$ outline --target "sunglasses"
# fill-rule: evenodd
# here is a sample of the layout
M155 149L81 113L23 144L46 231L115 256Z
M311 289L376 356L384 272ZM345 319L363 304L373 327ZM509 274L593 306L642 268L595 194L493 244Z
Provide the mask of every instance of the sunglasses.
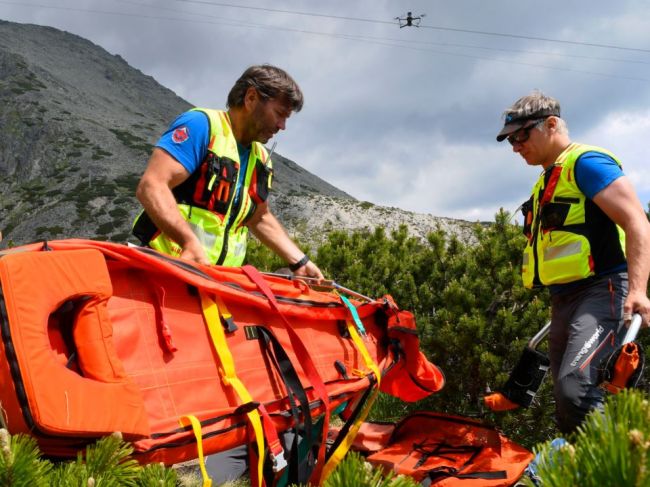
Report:
M530 131L538 126L546 120L545 118L538 120L533 124L518 130L512 134L507 137L508 142L512 145L516 143L520 144L525 142L529 139L530 135Z

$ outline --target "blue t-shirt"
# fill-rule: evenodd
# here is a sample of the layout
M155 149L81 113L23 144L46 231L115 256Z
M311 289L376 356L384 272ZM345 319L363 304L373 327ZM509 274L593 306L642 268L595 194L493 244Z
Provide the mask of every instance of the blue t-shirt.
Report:
M624 174L619 165L608 155L598 152L591 151L583 153L576 162L574 169L575 173L576 182L580 190L591 200L596 195ZM583 281L578 281L570 283L549 286L551 294L558 294L569 291L579 286ZM623 264L614 268L603 271L600 275L605 275L617 272L623 272L627 270L627 264Z
M205 113L198 111L189 111L182 114L173 121L157 142L156 146L161 148L167 152L187 170L191 174L198 168L205 157L207 153L209 142L209 120Z
M588 198L593 200L594 196L624 174L619 165L608 155L598 152L591 151L582 154L576 162L575 167L575 175L577 184L579 188Z
M210 133L209 120L206 114L200 111L188 111L177 117L159 139L156 145L167 152L191 174L198 168L205 157L208 149ZM234 204L237 205L241 192L247 168L248 159L250 154L250 146L245 147L237 143L240 160L240 167Z

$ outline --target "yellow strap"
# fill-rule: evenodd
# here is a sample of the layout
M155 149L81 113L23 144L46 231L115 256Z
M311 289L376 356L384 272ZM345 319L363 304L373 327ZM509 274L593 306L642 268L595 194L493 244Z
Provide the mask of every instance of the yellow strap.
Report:
M199 464L203 480L203 487L212 487L212 479L208 475L205 465L203 452L202 437L201 426L199 420L193 415L187 415L181 417L179 421L181 426L187 426L186 419L190 423L197 441L197 445L199 461Z
M236 375L234 361L231 353L229 349L224 331L222 327L218 307L214 300L201 291L200 295L203 313L213 344L215 350L219 358L221 365L219 371L224 384L233 388L241 400L244 405L254 401L244 385ZM265 452L264 447L264 437L261 419L258 410L248 411L247 415L255 434L258 453L258 486L261 486L263 482L263 469Z
M375 389L367 401L359 415L348 431L346 436L331 455L324 467L321 476L321 484L329 476L346 454L350 448L363 422L366 418L379 393L379 386L381 378L378 365L372 359L363 341L359 335L355 325L349 320L347 324L349 334L360 352L366 366L375 375L376 379Z
M214 183L216 179L216 174L214 174L209 181L207 187L208 190L211 191L213 187Z
M217 306L218 311L224 319L225 320L231 319L232 315L227 308L223 302L220 297L215 295L215 302Z
M347 328L350 336L361 354L367 368L371 370L375 375L377 382L377 386L379 386L381 378L378 366L372 359L366 347L357 330L360 329L365 334L365 330L354 306L345 296L338 294L344 304L348 307L352 320L347 320Z
M348 320L347 325L348 331L352 339L360 353L363 359L365 366L374 373L377 381L377 387L380 384L381 376L378 365L372 360L363 340L360 336L354 323Z

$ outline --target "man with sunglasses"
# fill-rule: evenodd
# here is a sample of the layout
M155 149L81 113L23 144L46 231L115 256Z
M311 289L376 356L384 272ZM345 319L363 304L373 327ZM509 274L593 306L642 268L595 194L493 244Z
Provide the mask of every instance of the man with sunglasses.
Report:
M557 100L536 91L516 101L504 114L505 123L497 138L499 142L507 139L517 153L531 166L541 166L542 171L529 199L522 206L527 243L523 254L522 275L525 287L532 288L546 286L551 290L552 320L549 338L549 352L556 404L556 417L559 429L565 434L573 432L592 408L602 408L603 392L597 387L600 362L615 350L626 331L624 323L629 322L633 313L641 314L645 327L650 320L650 302L647 295L647 286L650 269L650 224L629 179L624 175L620 161L607 149L571 142L565 121L560 117L560 106Z

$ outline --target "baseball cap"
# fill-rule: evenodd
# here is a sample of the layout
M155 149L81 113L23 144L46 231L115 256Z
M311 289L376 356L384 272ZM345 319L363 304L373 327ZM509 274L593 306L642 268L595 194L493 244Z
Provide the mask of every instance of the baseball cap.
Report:
M520 129L525 127L529 121L538 120L551 116L561 117L559 107L555 108L544 108L531 113L519 115L515 113L506 114L504 126L497 136L496 139L499 143L510 135Z

